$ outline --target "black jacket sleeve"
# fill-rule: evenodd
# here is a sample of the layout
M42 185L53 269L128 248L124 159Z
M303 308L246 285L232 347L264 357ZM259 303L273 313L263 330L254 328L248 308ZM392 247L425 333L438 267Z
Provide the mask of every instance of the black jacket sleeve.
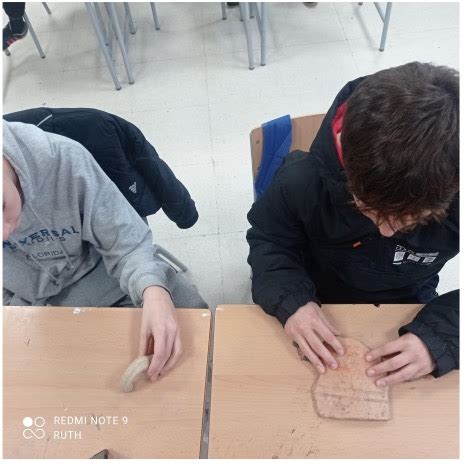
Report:
M252 227L247 231L247 238L250 248L248 262L252 269L252 293L253 301L258 304L269 314L276 317L284 326L289 317L301 307L311 301L318 303L315 288L305 268L303 260L303 251L307 242L303 224L298 218L298 214L286 194L286 186L288 178L283 181L282 167L262 197L254 203L247 217Z
M146 180L148 186L155 196L161 203L162 208L167 217L172 221L180 228L184 229L192 227L199 218L195 203L186 187L176 178L173 172L169 167L159 156L155 149L136 126L129 122L118 117L114 116L114 119L123 130L121 137L127 139L127 145L125 148L126 155L131 159L133 165L143 176Z
M412 322L404 326L399 329L399 336L408 332L412 333L419 337L425 343L437 365L436 369L431 373L435 377L439 377L454 369L459 369L459 290L454 290L438 297L433 300L422 309L417 315Z

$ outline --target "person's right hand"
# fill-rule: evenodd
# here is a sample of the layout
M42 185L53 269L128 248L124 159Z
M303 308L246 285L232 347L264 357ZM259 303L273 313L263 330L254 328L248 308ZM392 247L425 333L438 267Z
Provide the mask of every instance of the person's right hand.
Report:
M310 302L298 309L287 321L284 327L286 332L299 347L301 351L308 359L312 364L321 373L325 373L325 366L335 369L339 366L334 357L324 343L328 344L331 348L340 355L344 354L344 350L342 345L335 335L342 335L338 330L334 328L322 312L316 303Z
M147 372L152 381L158 380L159 375L163 375L173 368L179 359L182 353L182 346L180 334L180 328L178 322L175 308L169 293L164 288L157 286L150 286L145 289L143 295L143 306L139 347L139 356L148 355L154 353Z

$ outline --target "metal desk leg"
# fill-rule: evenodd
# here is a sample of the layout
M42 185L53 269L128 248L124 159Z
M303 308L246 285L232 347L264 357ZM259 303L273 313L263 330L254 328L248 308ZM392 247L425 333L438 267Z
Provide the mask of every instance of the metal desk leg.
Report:
M254 69L254 62L253 53L252 40L250 23L249 4L246 2L240 2L239 6L241 14L243 18L244 25L247 44L248 55L249 63L249 69L252 70Z
M227 19L226 6L226 2L221 2L222 14L222 19L225 20Z
M150 4L154 21L155 25L155 29L158 30L160 29L160 25L157 13L155 4L154 2L150 2Z
M110 15L115 32L118 40L126 71L130 85L134 83L134 80L128 57L126 48L124 44L124 38L120 28L119 22L116 11L115 6L113 2L109 2L108 5Z
M46 2L42 2L42 4L48 14L51 14L51 11L48 6Z
M115 86L116 90L120 90L121 88L115 69L114 65L108 51L102 31L99 25L98 19L95 10L96 6L88 2L84 3L90 18L102 51L104 55L105 59Z
M33 28L26 13L24 13L24 19L27 24L28 27L32 38L36 46L38 51L41 58L45 58L46 57L44 52L37 37Z

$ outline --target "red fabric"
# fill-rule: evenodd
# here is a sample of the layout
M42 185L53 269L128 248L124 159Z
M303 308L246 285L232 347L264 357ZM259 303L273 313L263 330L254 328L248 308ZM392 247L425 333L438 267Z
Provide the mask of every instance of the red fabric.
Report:
M343 157L342 148L337 138L337 134L341 133L344 115L346 110L347 103L345 100L338 108L335 116L331 123L334 141L340 163L343 167L344 163L343 162Z

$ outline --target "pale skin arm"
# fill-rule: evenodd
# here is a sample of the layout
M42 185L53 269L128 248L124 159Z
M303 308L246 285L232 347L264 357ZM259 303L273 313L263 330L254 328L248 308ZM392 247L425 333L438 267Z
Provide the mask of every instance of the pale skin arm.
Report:
M164 288L156 286L151 286L146 288L143 294L143 306L142 319L140 333L139 356L148 355L153 351L153 357L147 372L152 381L157 380L159 376L166 373L175 366L182 353L182 345L180 335L180 330L175 309L169 293Z

